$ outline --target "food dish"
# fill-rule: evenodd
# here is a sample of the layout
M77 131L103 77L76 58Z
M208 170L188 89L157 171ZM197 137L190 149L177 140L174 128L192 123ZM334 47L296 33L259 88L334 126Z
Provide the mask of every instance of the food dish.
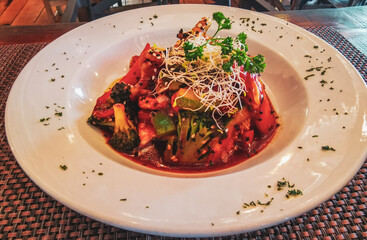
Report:
M88 121L93 126L100 129L110 147L120 153L126 158L147 167L170 172L197 173L220 170L234 166L254 156L269 144L279 126L277 122L278 117L272 105L260 76L266 66L263 55L248 56L247 34L241 32L234 38L227 36L219 37L220 30L231 29L231 20L219 12L214 12L212 18L203 17L188 31L178 30L178 39L174 45L163 48L147 43L142 52L131 57L128 73L114 81L97 99ZM214 21L216 30L213 36L206 34Z
M257 229L276 224L299 215L323 202L344 186L353 176L366 158L366 88L359 74L343 56L325 42L306 31L286 22L258 13L232 8L213 6L172 5L124 12L86 24L66 34L47 46L29 62L13 85L6 108L6 130L10 146L18 162L32 180L51 196L67 206L85 215L112 225L135 231L170 236L213 236L233 234ZM128 59L120 59L121 55L131 56L147 42L156 42L163 47L173 43L178 26L188 30L201 16L209 16L215 11L220 11L235 20L233 32L246 31L251 51L267 56L267 73L262 76L275 107L284 123L272 144L251 160L226 170L205 174L185 175L169 174L147 169L125 161L103 144L104 138L85 124L87 118L101 87L107 87L109 83L127 71L119 66L128 66ZM301 196L286 198L289 189L287 184L280 191L276 190L278 182L294 184L293 189L303 191ZM266 203L273 198L269 206L259 205L257 201ZM252 201L257 202L257 207L247 207Z

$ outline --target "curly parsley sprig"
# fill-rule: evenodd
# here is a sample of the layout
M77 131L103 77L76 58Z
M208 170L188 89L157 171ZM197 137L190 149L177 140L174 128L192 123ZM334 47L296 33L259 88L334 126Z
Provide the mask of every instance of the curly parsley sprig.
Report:
M218 26L218 28L213 37L214 38L218 32L224 29L231 29L231 22L229 18L226 18L222 12L216 12L214 13L213 14L213 19L217 22Z
M255 56L251 57L247 55L248 47L246 43L247 35L242 32L234 39L230 37L222 38L215 38L218 32L224 29L231 29L231 23L230 19L225 17L223 13L219 12L215 12L213 15L213 19L217 22L218 26L217 30L211 39L208 39L204 44L195 47L193 43L189 42L185 42L183 46L184 51L186 60L190 61L194 61L203 57L204 53L204 48L207 44L219 46L221 47L221 55L225 58L230 59L224 63L222 67L225 72L232 72L234 63L237 63L238 66L244 66L244 71L252 73L259 73L263 72L266 65L264 56L260 55ZM237 43L238 48L234 48L234 43Z
M189 42L186 41L183 46L184 51L186 60L191 61L197 60L199 57L199 59L203 56L204 48L205 45L198 46L199 47L194 47L193 43Z

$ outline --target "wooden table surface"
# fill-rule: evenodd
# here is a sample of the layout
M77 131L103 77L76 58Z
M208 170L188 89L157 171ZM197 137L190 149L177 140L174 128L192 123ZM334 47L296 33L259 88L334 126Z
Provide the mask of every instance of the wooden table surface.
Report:
M299 11L295 10L291 11L273 12L267 12L265 13L288 21L302 27L317 26L329 26L333 27L346 38L363 53L367 56L367 6L360 6L358 7L352 7L332 9L303 10ZM21 43L44 42L50 42L65 33L85 23L68 23L64 24L58 23L59 24L45 25L21 26L0 26L0 44L14 44Z
M319 26L330 26L335 29L345 37L356 47L363 53L367 56L367 6L361 6L357 7L352 7L332 9L303 10L299 11L268 12L267 14L280 18L295 24L302 27Z

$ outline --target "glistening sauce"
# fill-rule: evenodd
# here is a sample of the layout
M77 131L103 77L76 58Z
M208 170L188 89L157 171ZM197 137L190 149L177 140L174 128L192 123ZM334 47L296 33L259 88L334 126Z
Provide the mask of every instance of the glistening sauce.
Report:
M225 169L239 164L251 158L263 150L272 140L276 132L279 125L277 125L264 136L260 137L255 134L254 139L249 149L245 151L245 150L238 149L232 156L230 156L227 162L218 161L218 162L211 164L208 163L204 164L203 163L196 165L192 164L188 165L184 165L177 162L177 164L167 163L162 161L161 158L157 157L155 153L149 153L149 151L145 152L144 156L135 156L129 155L119 152L118 153L124 157L136 163L141 165L152 169L175 173L197 173L212 172ZM108 144L109 137L107 133L103 134L106 138L106 143Z

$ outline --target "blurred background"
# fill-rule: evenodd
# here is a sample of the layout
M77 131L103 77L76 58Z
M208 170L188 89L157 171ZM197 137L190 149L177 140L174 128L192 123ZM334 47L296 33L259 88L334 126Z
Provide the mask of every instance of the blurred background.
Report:
M55 23L76 22L87 22L114 13L147 6L166 4L212 4L223 5L248 9L261 12L272 11L303 11L309 9L334 8L342 8L354 6L362 6L367 4L367 0L0 0L0 25L9 25L13 26L20 25L42 25Z

